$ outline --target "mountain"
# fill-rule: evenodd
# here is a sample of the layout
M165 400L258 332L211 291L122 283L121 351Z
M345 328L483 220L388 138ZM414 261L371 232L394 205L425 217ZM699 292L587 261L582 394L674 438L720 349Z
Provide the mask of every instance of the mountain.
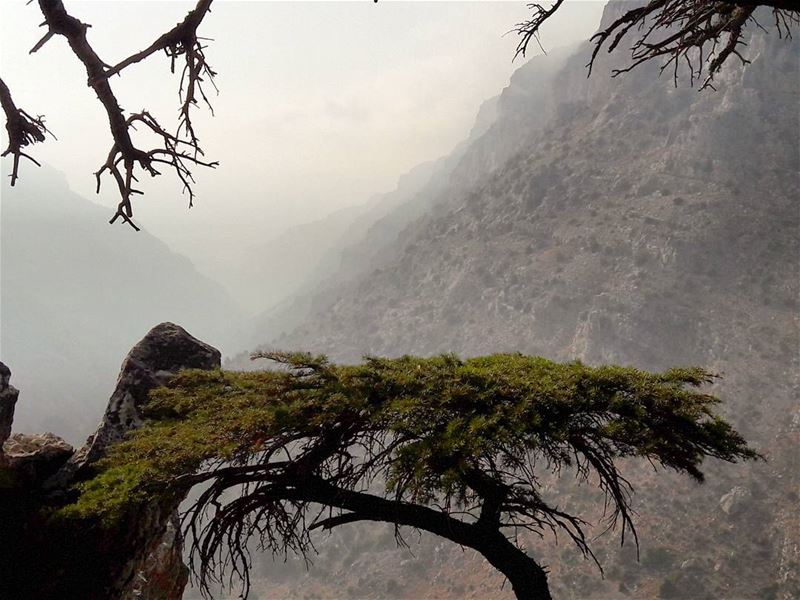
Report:
M261 340L270 335L269 322L275 312L287 317L281 306L296 306L296 301L308 291L336 274L339 279L357 273L367 246L383 247L387 236L396 236L399 229L425 212L431 189L453 161L453 156L459 153L458 147L451 155L417 165L399 177L396 188L390 192L375 194L362 204L345 207L316 220L289 228L278 235L246 250L244 259L230 266L228 276L234 280L231 286L238 290L237 298L256 311L256 317L246 324L253 340ZM497 98L492 98L481 105L469 138L460 144L459 148L466 147L470 139L483 133L494 119Z
M246 323L240 339L250 340L249 349L291 331L312 315L326 311L337 296L339 287L367 276L375 266L391 261L401 246L397 241L405 238L405 228L430 212L454 194L463 193L514 154L524 139L520 133L543 126L550 100L547 88L571 53L570 48L557 48L544 60L533 60L514 74L510 87L501 95L486 100L479 109L470 134L445 157L419 165L400 177L396 190L374 196L365 206L340 211L320 220L294 229L267 245L258 255L286 257L283 268L293 271L293 283L281 289L283 298ZM259 281L264 285L276 268L273 264L263 264ZM229 367L250 368L246 353L228 363ZM518 104L528 102L540 108L535 111L514 110ZM296 247L305 249L296 252L289 250Z
M36 431L51 430L75 443L95 427L116 380L122 358L133 344L157 322L178 321L192 333L223 347L227 345L229 324L239 318L236 308L221 287L199 274L188 259L171 251L163 242L146 232L107 224L108 210L72 193L63 175L45 166L39 169L30 168L13 190L4 183L0 216L0 317L0 350L3 360L13 371L16 386L22 391L14 424L22 430Z
M708 462L708 483L699 485L631 463L625 472L635 486L641 554L607 534L593 544L607 577L565 545L557 546L550 537L522 536L533 554L548 565L556 598L791 598L800 596L800 516L797 511L800 455L799 357L800 239L800 146L796 103L800 89L800 43L752 27L746 55L750 64L729 63L715 82L718 91L699 91L660 73L658 64L647 64L613 79L609 70L629 64L627 52L601 53L590 79L585 75L591 44L549 69L547 56L523 64L499 98L495 122L456 156L446 183L425 200L426 211L362 260L366 262L355 277L341 277L305 294L312 311L295 329L263 340L265 346L323 352L338 360L357 360L364 354L385 355L517 351L595 364L613 362L655 370L696 363L724 375L711 391L725 400L720 409L767 458L764 462L731 466ZM359 529L347 539L333 536L324 542L319 569L287 583L263 582L264 594L341 594L359 597L481 597L501 595L499 578L479 558L429 538L412 548L418 559L392 547L388 529ZM603 506L599 498L569 482L552 483L561 506ZM603 18L606 24L624 5L611 1ZM395 582L373 593L365 592L368 581Z

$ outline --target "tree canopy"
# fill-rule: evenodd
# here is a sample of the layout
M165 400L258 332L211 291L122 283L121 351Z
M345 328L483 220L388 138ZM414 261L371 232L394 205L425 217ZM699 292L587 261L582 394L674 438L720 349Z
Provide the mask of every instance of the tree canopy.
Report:
M632 487L619 470L617 460L633 456L703 481L701 466L707 456L731 462L759 456L731 426L712 411L719 400L699 389L715 376L697 367L655 373L615 366L592 367L576 362L561 364L537 357L506 353L464 360L455 356L375 358L350 366L332 364L322 355L270 353L258 355L278 362L281 369L261 372L186 371L152 394L146 426L113 449L94 477L82 484L79 500L63 509L64 515L110 522L149 502L173 503L201 483L199 496L183 518L191 540L191 566L206 590L226 566L249 587L247 541L252 538L272 553L310 552L312 532L358 521L381 521L425 530L481 552L491 564L505 574L519 598L549 598L546 571L515 542L521 530L565 532L587 557L593 557L582 516L563 511L542 495L541 477L574 469L581 481L601 487L611 508L608 527L619 524L622 537L635 531L630 507Z

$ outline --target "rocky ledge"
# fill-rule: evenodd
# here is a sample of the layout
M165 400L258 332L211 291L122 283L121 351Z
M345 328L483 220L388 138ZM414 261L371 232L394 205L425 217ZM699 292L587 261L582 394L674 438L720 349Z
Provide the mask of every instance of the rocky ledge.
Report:
M11 433L15 407L19 393L10 383L11 372L6 365L0 362L0 467L4 464L5 460L3 448L4 444L9 437Z
M143 423L141 410L152 389L162 385L181 370L189 368L214 369L221 367L219 351L195 338L176 324L163 323L153 328L129 353L123 362L116 386L97 430L77 452L56 434L11 434L14 411L19 392L9 384L11 371L0 362L0 540L0 598L29 598L140 599L179 598L188 580L188 572L182 561L182 538L176 524L177 503L171 506L151 506L127 517L122 525L111 527L93 523L65 523L48 519L48 510L70 501L74 496L74 484L91 476L93 464L105 456L109 448Z

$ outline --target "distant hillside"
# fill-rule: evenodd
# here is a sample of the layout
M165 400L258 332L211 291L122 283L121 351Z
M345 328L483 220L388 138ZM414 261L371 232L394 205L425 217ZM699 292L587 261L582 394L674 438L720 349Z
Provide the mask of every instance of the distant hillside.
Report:
M9 188L4 177L0 218L0 354L13 373L14 385L21 390L15 425L19 430L50 430L77 442L94 428L113 388L121 361L129 350L154 324L169 320L185 326L194 335L225 348L231 323L239 318L236 308L220 287L197 273L189 260L171 251L165 244L145 231L137 233L126 227L108 225L108 210L72 193L62 175L46 167L39 169L29 167L15 188Z
M725 399L724 412L768 457L768 462L730 468L709 464L709 483L700 486L640 468L629 473L641 492L637 496L643 559L638 564L629 544L621 552L612 535L595 543L606 570L606 580L565 545L528 538L530 550L550 566L557 598L795 598L800 596L799 489L800 440L798 299L800 295L800 144L797 105L800 89L800 43L751 30L746 67L731 61L716 83L718 92L678 87L652 63L614 80L607 73L628 63L625 51L601 57L590 80L586 78L589 44L548 77L540 75L541 57L521 67L499 99L497 121L459 156L447 184L428 199L430 209L368 258L360 276L329 283L310 298L315 312L292 332L264 340L265 346L325 352L340 360L357 360L362 354L527 352L562 359L631 364L651 369L697 363L726 375L714 391ZM264 594L333 594L326 581L335 580L361 598L367 581L393 581L397 585L368 597L484 597L496 594L501 582L481 560L429 538L413 558L366 529L356 534L366 551L341 559L335 551L324 551L319 567L329 575L264 585ZM554 490L562 504L596 502L566 482ZM345 543L334 535L325 549ZM622 4L611 2L605 20Z
M499 96L489 99L481 106L470 134L447 156L418 166L400 177L395 191L375 196L363 207L341 211L318 221L296 228L266 245L259 254L264 265L255 269L265 277L258 283L265 286L277 268L292 272L293 284L288 287L291 293L247 323L240 339L251 340L250 349L289 332L313 314L323 312L335 301L343 284L366 276L377 266L393 260L406 235L404 229L454 196L464 192L498 167L524 143L523 133L538 129L545 122L551 100L548 90L553 78L571 53L570 49L560 48L550 53L546 60L534 59L516 72L509 87ZM248 369L246 354L228 365ZM299 252L299 261L289 249L304 245L305 249ZM518 110L527 103L537 107L535 111ZM275 266L276 256L286 257L281 267ZM310 257L316 260L311 269Z

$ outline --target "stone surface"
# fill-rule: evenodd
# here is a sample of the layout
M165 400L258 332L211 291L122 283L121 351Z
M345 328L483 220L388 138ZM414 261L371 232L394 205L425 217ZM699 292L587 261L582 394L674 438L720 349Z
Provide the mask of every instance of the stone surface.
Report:
M19 392L9 383L11 374L9 368L0 361L0 465L4 464L3 450L2 450L4 442L8 439L11 433L15 407L18 398Z
M15 434L4 443L7 462L0 475L0 598L48 600L58 598L159 600L180 598L188 580L188 570L183 563L183 544L176 512L180 501L131 508L120 520L100 526L90 520L49 520L47 508L61 506L74 500L74 484L92 475L91 465L105 456L110 446L120 441L127 433L143 424L142 407L147 401L151 390L165 383L181 370L190 368L213 369L220 367L220 352L195 338L174 323L162 323L151 330L129 353L123 361L117 383L97 431L76 454L65 441L53 434ZM0 368L2 432L8 436L17 392L8 385L8 369ZM18 564L25 565L25 569L14 568Z
M73 454L73 447L57 435L48 432L43 434L29 434L17 433L8 438L3 445L3 451L5 455L8 467L14 471L16 477L30 485L39 485L48 477L57 472Z
M80 477L81 471L101 458L109 446L121 440L126 433L142 425L141 407L147 402L150 391L166 382L181 369L214 369L220 367L221 354L218 350L192 336L181 327L172 323L161 323L152 329L129 353L122 364L115 389L110 399L104 416L95 433L87 440L87 444L78 451L56 480L61 483L75 475Z
M154 539L141 558L135 569L136 574L132 581L127 585L123 595L124 600L132 599L141 600L160 600L164 598L180 598L189 578L189 570L183 562L182 550L183 546L182 536L180 532L180 523L176 513L169 520L162 536Z
M720 498L719 504L721 511L728 515L734 515L740 512L742 509L744 502L751 497L751 493L747 488L740 486L735 486L727 493Z
M126 433L142 425L141 407L147 402L149 391L163 384L183 369L215 369L220 367L221 356L219 351L195 338L179 326L171 323L162 323L153 328L130 352L123 362L115 390L111 397L105 414L96 432L68 466L79 477L84 469L104 456L108 447L121 440ZM141 517L142 530L136 533L145 541L142 553L121 569L114 586L120 598L155 599L180 597L188 579L187 570L182 560L182 537L176 523L177 505L169 509L154 507Z

